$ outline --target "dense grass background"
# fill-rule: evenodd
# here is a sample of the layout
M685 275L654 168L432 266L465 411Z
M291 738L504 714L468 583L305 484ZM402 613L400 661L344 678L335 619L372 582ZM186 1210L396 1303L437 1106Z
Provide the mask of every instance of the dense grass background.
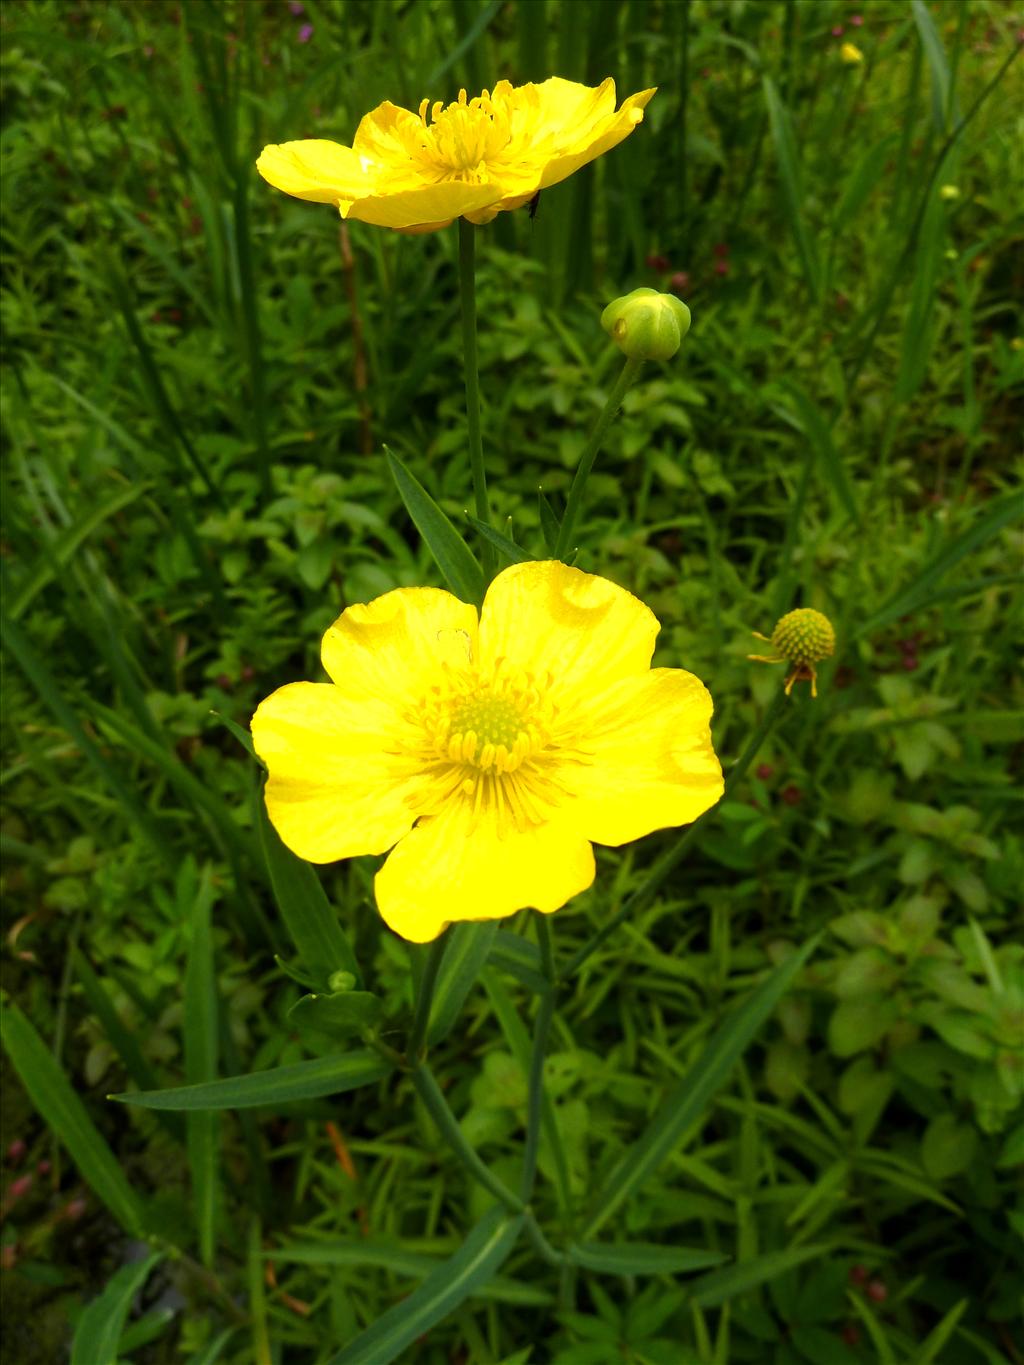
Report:
M660 91L625 147L477 235L485 443L496 508L529 553L545 554L537 487L557 506L621 359L597 325L602 304L641 283L676 289L694 312L685 349L631 392L592 478L578 563L641 594L663 621L658 660L697 671L717 699L716 744L728 769L781 681L745 655L789 606L814 605L833 617L841 645L813 703L801 687L745 780L711 816L660 898L596 952L560 1003L547 1079L566 1145L571 1196L585 1205L729 1008L795 946L823 930L818 951L710 1112L604 1229L604 1236L712 1248L731 1257L727 1270L694 1277L562 1277L522 1247L494 1281L402 1357L428 1365L662 1363L1020 1362L1024 1031L1020 769L1018 412L1022 375L1018 11L996 0L936 3L745 0L342 0L12 4L0 17L4 90L3 989L15 1005L7 1046L38 1106L62 1104L73 1162L4 1060L2 1246L8 1358L19 1365L89 1356L83 1308L112 1278L124 1309L146 1284L115 1353L132 1362L325 1362L456 1246L490 1201L452 1160L407 1083L393 1078L339 1098L195 1121L108 1104L107 1093L260 1070L331 1050L287 1013L303 991L258 840L258 770L237 737L259 700L282 682L318 675L318 638L342 608L398 585L439 581L386 474L385 439L464 529L468 498L454 231L413 238L352 224L269 190L252 169L262 143L316 135L347 142L366 109L553 74ZM458 1027L433 1056L463 1128L497 1173L512 1173L524 1116L529 974L503 930ZM322 881L400 1038L420 961L381 927L366 858L325 871ZM659 837L601 854L597 885L555 919L559 955L568 958L639 881L666 841ZM560 1236L559 1174L545 1145L536 1211L551 1238Z

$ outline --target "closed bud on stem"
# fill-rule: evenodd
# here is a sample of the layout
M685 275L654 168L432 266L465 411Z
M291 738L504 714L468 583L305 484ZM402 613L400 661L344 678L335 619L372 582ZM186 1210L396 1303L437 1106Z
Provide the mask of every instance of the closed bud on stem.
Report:
M651 288L641 287L609 304L602 313L601 323L626 357L642 360L666 360L675 355L690 326L691 317L689 308L673 294L659 292Z

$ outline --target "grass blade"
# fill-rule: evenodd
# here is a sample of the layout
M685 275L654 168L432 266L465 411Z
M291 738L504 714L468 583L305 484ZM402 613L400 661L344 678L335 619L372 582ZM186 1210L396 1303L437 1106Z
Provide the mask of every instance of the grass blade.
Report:
M362 977L352 948L324 891L316 870L285 847L270 823L261 795L258 799L259 835L274 897L288 932L305 967L322 987L326 988L331 975L340 969L355 976L357 986L361 985Z
M82 1314L72 1343L71 1365L117 1365L118 1345L134 1299L155 1267L164 1258L161 1252L150 1254L145 1260L124 1266L115 1273L99 1297L92 1301Z
M820 301L821 291L820 270L817 254L804 217L799 161L790 118L772 79L766 75L761 80L778 162L779 172L790 228L811 297L816 302Z
M782 387L791 400L794 408L791 420L804 434L812 446L817 456L819 467L825 475L838 502L851 520L857 522L859 518L852 486L843 461L833 442L832 433L820 410L798 383L785 381Z
M585 1236L591 1236L659 1165L678 1144L688 1129L702 1117L716 1092L725 1083L733 1066L743 1053L816 946L817 940L813 939L777 968L720 1028L697 1062L672 1091L659 1114L638 1141L628 1148L613 1169L603 1189L594 1201L594 1211L585 1227Z
M478 605L482 602L484 587L483 573L474 555L447 516L405 466L386 446L385 453L394 482L409 514L454 594L464 601Z
M218 1004L210 916L213 899L213 886L209 868L205 868L197 886L193 862L185 865L191 875L185 882L186 897L179 894L179 910L191 919L191 941L189 946L184 989L184 1055L186 1080L193 1085L216 1080L218 1065ZM198 1111L187 1115L187 1150L192 1179L197 1238L202 1262L209 1267L214 1259L216 1222L219 1199L219 1116L216 1112ZM186 898L191 899L191 905L180 904Z
M513 541L474 516L467 514L467 520L484 538L497 548L500 554L511 563L527 562L531 557Z
M94 1125L64 1070L45 1045L32 1024L16 1005L0 1007L0 1027L4 1047L32 1103L69 1152L82 1177L126 1232L138 1238L143 1233L144 1219L140 1202L113 1153Z
M390 1073L392 1066L367 1048L341 1055L306 1061L264 1071L198 1084L147 1092L110 1095L110 1099L150 1109L189 1111L269 1107L341 1093L381 1080Z
M423 1334L450 1314L476 1289L491 1278L514 1248L524 1221L523 1215L509 1215L497 1206L481 1219L457 1253L431 1273L415 1291L386 1313L347 1347L331 1359L328 1365L386 1365L397 1358Z
M854 639L881 629L893 621L929 605L932 587L964 558L982 547L1024 511L1024 498L1019 492L1014 492L996 501L980 521L952 541L928 562L910 582L893 596L872 616L855 629Z

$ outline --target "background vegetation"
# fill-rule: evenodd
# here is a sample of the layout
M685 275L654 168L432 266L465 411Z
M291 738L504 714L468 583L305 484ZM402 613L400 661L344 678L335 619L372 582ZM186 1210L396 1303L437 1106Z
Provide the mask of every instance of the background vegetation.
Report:
M8 3L3 12L4 334L3 984L7 999L2 1248L9 1361L75 1361L323 1363L454 1250L490 1201L453 1162L407 1083L393 1077L337 1098L187 1117L108 1103L107 1093L257 1071L333 1050L292 1008L304 991L259 840L259 770L238 740L258 700L285 681L318 676L319 635L344 606L399 585L439 581L386 474L385 439L469 533L454 230L415 238L352 224L268 190L252 169L262 143L316 135L347 142L364 110L553 74L660 91L628 144L478 236L485 443L497 509L530 554L545 554L539 487L556 506L621 359L596 323L605 301L642 283L677 290L694 312L684 351L631 392L593 476L578 563L632 588L663 620L659 660L697 671L717 698L716 744L728 768L779 686L780 671L747 662L752 637L794 604L826 610L841 642L815 702L799 687L778 729L653 904L612 936L561 998L547 1076L576 1199L599 1187L733 1003L816 930L822 942L716 1103L605 1227L605 1235L708 1248L730 1259L696 1276L559 1276L524 1245L493 1280L401 1357L427 1365L771 1362L788 1365L1021 1362L1024 961L1020 932L1020 681L1012 673L1021 539L1014 475L1024 354L1013 304L1021 283L1019 10L998 1L306 0L302 2ZM498 1174L510 1170L524 1115L531 926L505 925L435 1062L463 1128ZM327 868L321 880L396 1031L404 1029L418 957L382 928L371 901L372 859ZM598 882L554 923L565 958L611 915L665 843L659 836L599 857ZM561 1223L559 1173L545 1144L537 1214L550 1231Z

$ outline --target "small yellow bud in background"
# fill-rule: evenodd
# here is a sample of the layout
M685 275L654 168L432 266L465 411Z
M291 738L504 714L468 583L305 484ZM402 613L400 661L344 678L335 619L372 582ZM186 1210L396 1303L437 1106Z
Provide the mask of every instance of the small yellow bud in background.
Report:
M602 313L601 325L627 357L643 360L667 360L676 354L690 326L691 316L688 307L673 294L661 293L651 288L641 287L609 304Z
M954 184L943 184L939 191L940 198L946 201L952 201L958 199L961 193L958 187Z
M787 696L797 680L811 681L812 696L816 696L816 663L834 654L836 639L834 629L830 621L823 613L811 608L798 608L784 615L777 623L770 638L754 632L757 639L768 640L776 653L772 656L748 656L751 660L769 663L788 662L792 667L785 685Z
M857 46L850 42L842 43L839 55L844 64L851 65L861 64L864 60L864 54Z

